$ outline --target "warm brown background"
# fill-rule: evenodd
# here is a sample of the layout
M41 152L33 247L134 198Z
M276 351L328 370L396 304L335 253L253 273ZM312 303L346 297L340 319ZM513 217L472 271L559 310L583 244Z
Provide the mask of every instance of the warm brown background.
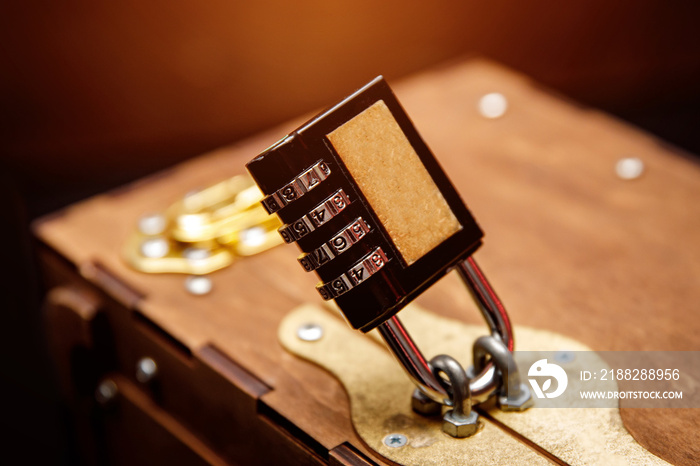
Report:
M5 159L31 182L29 197L44 212L76 198L118 184L181 159L229 142L333 101L380 73L392 81L406 74L468 53L496 59L575 99L622 115L695 152L700 152L698 138L690 125L700 103L700 37L697 26L700 10L698 3L653 1L519 2L513 0L409 2L403 1L274 1L252 2L89 1L29 2L4 2L0 14L4 63L0 79L2 106L2 151Z
M0 193L5 204L3 262L11 273L5 284L0 353L1 379L8 411L3 417L15 433L7 443L31 460L71 459L62 431L61 414L42 350L37 307L40 297L26 234L28 219L94 193L99 192L329 103L380 73L392 82L412 72L466 55L481 55L498 60L573 99L613 112L691 151L700 153L700 44L700 4L693 2L631 1L543 2L493 1L375 2L365 1L248 2L84 1L41 2L29 1L0 3Z

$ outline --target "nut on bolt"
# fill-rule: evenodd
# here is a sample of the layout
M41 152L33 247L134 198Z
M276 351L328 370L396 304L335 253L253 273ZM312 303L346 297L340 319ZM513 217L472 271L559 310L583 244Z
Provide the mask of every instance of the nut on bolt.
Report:
M516 393L509 393L506 395L500 395L498 398L498 406L503 411L525 411L534 405L534 400L531 395L529 388L524 384L521 383Z
M415 389L413 393L411 402L413 411L424 416L435 416L441 413L442 408L441 404L431 399L418 389Z
M449 410L443 417L443 421L442 428L445 433L455 438L465 438L476 434L483 426L479 420L479 416L475 411L471 411L469 415L462 415L454 412L454 410Z

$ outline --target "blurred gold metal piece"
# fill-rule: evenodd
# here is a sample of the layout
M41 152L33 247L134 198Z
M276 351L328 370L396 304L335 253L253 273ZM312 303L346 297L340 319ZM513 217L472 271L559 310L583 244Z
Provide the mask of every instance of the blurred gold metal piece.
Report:
M259 202L264 197L248 175L238 175L199 191L187 194L167 208L162 214L147 214L140 220L136 229L127 240L123 252L124 259L137 270L148 273L177 273L203 275L225 267L233 263L237 257L258 254L283 242L276 229L282 225L277 217L268 215Z

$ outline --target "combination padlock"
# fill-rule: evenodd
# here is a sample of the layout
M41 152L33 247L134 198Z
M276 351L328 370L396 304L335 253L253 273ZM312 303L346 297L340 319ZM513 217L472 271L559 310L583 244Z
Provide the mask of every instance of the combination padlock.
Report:
M296 242L302 252L297 261L304 270L316 273L320 279L317 289L323 299L335 301L352 327L367 332L377 327L389 346L423 393L436 402L450 404L450 397L455 393L417 349L395 314L450 270L457 269L483 314L493 335L508 353L514 347L507 315L492 289L470 256L482 243L482 232L447 176L412 124L408 116L383 78L378 77L348 97L309 121L264 151L246 165L264 195L262 203L267 212L278 215L283 224L278 231L286 243ZM492 392L499 380L489 363L469 383L468 392L476 397Z
M330 109L308 122L248 163L247 168L265 196L263 203L268 212L277 214L285 225L279 231L286 243L296 242L302 251L299 261L304 270L316 272L321 280L317 288L324 300L334 299L351 325L365 333L388 319L457 264L476 250L481 243L482 233L453 186L415 129L386 82L380 77Z

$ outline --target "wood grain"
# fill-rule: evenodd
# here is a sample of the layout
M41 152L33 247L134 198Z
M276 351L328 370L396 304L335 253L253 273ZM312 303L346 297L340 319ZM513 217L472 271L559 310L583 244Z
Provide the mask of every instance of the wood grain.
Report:
M654 138L594 110L574 106L532 85L526 78L487 62L471 61L417 75L394 86L397 95L486 233L485 244L476 256L518 324L554 331L574 338L597 350L697 350L700 346L700 286L700 167ZM298 120L230 147L201 157L120 190L85 201L35 225L38 237L71 261L89 278L90 263L98 263L143 296L134 307L193 351L210 344L220 349L273 389L261 399L329 450L348 442L372 457L357 439L348 418L347 396L329 374L286 353L277 343L276 330L284 314L303 302L318 302L314 279L299 268L294 247L281 247L238 262L212 276L215 290L204 298L185 293L183 276L141 274L130 269L119 256L122 245L142 213L161 210L187 192L244 171L243 164L295 126ZM689 463L691 445L700 445L697 411L653 413L622 412L627 427L640 443L662 458L680 464ZM447 277L419 298L423 307L471 322L479 322L478 313L454 275ZM501 119L488 120L478 115L477 102L484 93L501 92L508 98L509 110ZM622 181L613 172L617 159L633 155L644 160L646 171L638 180ZM658 436L659 429L671 429L672 435Z

